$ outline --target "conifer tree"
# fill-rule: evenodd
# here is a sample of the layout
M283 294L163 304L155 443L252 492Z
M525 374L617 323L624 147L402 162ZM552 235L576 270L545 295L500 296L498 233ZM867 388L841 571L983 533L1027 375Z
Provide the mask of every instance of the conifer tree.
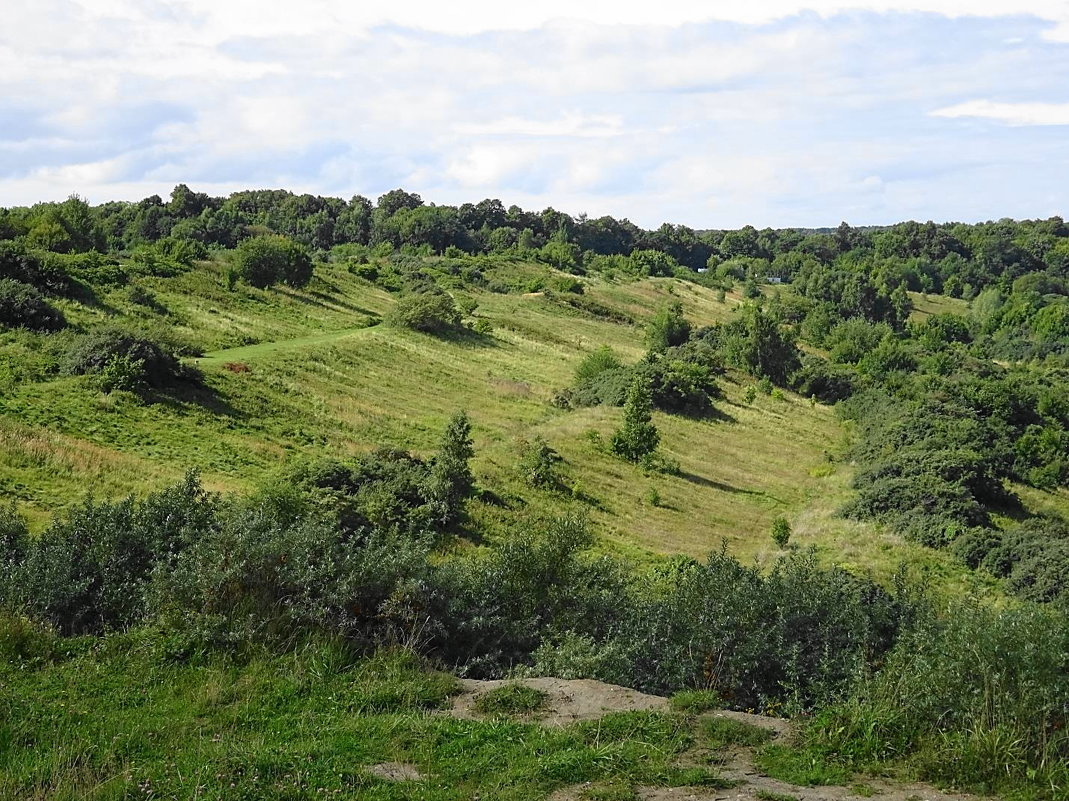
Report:
M659 442L659 433L652 422L650 390L646 376L637 376L629 388L624 407L624 420L622 426L613 435L611 441L611 449L614 454L633 462L638 462L645 456L653 453Z

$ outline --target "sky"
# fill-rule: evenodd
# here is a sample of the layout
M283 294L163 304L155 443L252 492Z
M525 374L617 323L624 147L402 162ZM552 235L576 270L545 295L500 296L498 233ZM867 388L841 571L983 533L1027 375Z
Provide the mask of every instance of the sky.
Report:
M430 202L456 204L491 197L529 209L625 217L647 228L670 222L702 228L817 226L887 224L907 219L968 222L1003 218L1042 218L1069 213L1069 0L752 0L748 3L678 0L628 4L598 0L410 2L406 0L7 0L0 35L0 207L80 195L93 203L168 194L178 182L217 196L252 188L279 188L347 198L403 187Z

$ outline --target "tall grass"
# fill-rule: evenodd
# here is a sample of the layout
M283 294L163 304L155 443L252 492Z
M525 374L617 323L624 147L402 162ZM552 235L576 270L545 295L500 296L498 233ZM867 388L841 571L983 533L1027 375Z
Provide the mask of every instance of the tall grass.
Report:
M810 746L834 753L858 768L896 761L909 765L922 778L994 792L1023 787L1050 798L1069 798L1069 732L1065 731L1069 707L1069 621L1062 611L1030 605L1001 609L963 601L940 613L921 618L899 641L881 670L861 685L850 701L824 710L807 732Z

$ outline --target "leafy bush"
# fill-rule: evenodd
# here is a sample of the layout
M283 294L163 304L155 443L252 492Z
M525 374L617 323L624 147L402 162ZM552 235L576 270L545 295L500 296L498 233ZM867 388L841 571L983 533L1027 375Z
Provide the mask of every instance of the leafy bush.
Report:
M72 282L69 275L52 260L43 260L37 253L12 241L0 240L0 279L9 279L32 286L40 291L51 294L66 295L72 291Z
M197 373L183 366L170 348L140 333L116 327L102 327L76 338L62 360L62 371L72 375L104 373L106 382L115 384L115 388L127 388L123 384L142 384L158 389L170 386L180 381L195 379Z
M387 316L387 321L394 325L424 332L441 335L459 330L461 326L461 315L452 297L447 293L437 289L433 289L424 292L414 293L401 298Z
M586 356L576 368L573 381L574 385L580 386L591 381L599 376L603 372L621 369L623 365L619 358L609 346L603 345Z
M11 581L0 583L0 604L22 611L67 633L95 632L128 626L142 620L146 614L145 586L156 567L166 570L178 562L181 553L211 528L217 500L205 492L192 472L183 482L137 501L132 498L116 502L95 502L90 499L55 521L37 538L31 539L8 535L7 558Z
M357 642L409 641L418 622L410 613L409 597L419 596L420 579L427 573L427 544L377 531L360 542L352 541L332 520L314 515L292 516L273 502L255 499L226 511L218 525L197 540L168 571L155 571L148 595L153 613L163 624L188 633L194 641L217 647L236 648L265 640L287 640L309 630L336 631Z
M775 700L799 711L827 701L851 685L860 668L891 645L902 620L910 615L910 602L904 597L893 597L870 580L857 578L839 569L822 570L811 553L794 554L777 562L768 576L721 553L712 555L706 564L687 563L666 574L651 576L646 590L637 597L633 613L622 617L612 639L623 652L629 675L610 679L652 692L669 692L689 687L715 690L733 708L761 708Z
M282 499L299 509L307 503L321 515L328 516L350 539L363 540L382 532L409 539L431 540L458 521L465 499L472 494L473 480L468 463L473 454L469 422L465 413L456 413L448 423L435 457L429 462L400 450L379 449L351 462L323 459L299 465L283 477ZM286 499L285 489L292 486L302 494L300 500Z
M252 286L264 288L280 282L296 287L305 286L311 279L313 272L311 256L303 245L284 236L277 235L254 236L241 241L233 253L234 263L241 278Z
M526 481L532 486L545 489L553 489L561 487L561 479L557 467L562 457L540 436L536 436L533 440L521 442L521 457L519 461L519 468Z
M791 527L786 519L782 517L777 517L773 522L771 532L771 537L773 541L778 547L783 548L788 544L791 534Z
M1064 728L1069 700L1069 680L1064 666L1069 662L1069 623L1062 612L1030 605L994 609L972 601L957 603L941 615L925 614L900 640L879 672L859 685L850 699L822 713L810 728L806 739L819 751L835 754L851 766L868 767L883 761L909 758L925 778L996 792L1015 783L1030 784L1038 794L1053 797L1052 788L1064 787L1069 777L1069 739Z
M650 351L639 367L639 371L649 383L652 405L665 412L697 416L709 414L713 408L713 401L721 395L714 376L722 369L714 351L707 346L695 344L682 347L672 347L662 351Z
M691 326L684 316L681 302L676 302L662 308L648 323L646 331L646 342L650 350L664 350L670 347L679 346L686 342L690 335Z
M800 369L791 378L795 391L804 396L814 397L825 403L834 403L847 398L854 394L856 387L856 373L847 367L832 364L817 355L807 354L802 357Z
M635 379L635 371L631 368L620 367L613 369L603 370L575 387L565 391L564 396L568 405L579 407L600 405L621 406L625 403L628 390Z
M0 325L13 328L20 327L40 331L54 331L62 328L67 324L63 314L44 299L38 290L27 284L12 279L2 278L0 282Z
M624 419L621 426L614 432L610 441L610 447L613 453L629 461L636 462L656 449L660 436L652 421L650 392L647 382L641 377L637 377L630 386L624 408Z

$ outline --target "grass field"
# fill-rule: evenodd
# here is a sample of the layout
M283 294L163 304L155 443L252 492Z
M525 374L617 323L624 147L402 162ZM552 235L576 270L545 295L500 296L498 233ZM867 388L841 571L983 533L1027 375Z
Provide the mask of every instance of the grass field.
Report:
M470 521L491 538L565 511L588 514L606 548L643 560L656 553L702 556L725 542L732 554L761 560L778 552L769 535L773 519L784 516L795 530L793 546L813 546L828 559L887 574L906 553L958 575L949 560L833 515L846 496L850 467L841 463L845 432L832 409L787 392L744 400L753 379L730 371L720 382L725 394L715 418L700 421L656 413L664 453L680 463L681 475L649 474L610 455L604 447L622 412L603 407L563 411L549 403L555 392L568 385L580 359L600 345L609 345L627 362L644 353L642 322L666 303L678 301L696 326L729 319L742 300L732 293L720 302L712 290L668 277L621 284L589 279L580 309L553 295L465 292L478 304L473 315L491 322L493 334L444 339L378 324L394 302L392 295L336 266L322 265L308 290L225 288L218 265L207 265L175 279L140 279L166 313L152 313L157 326L168 326L205 354L189 360L204 373L204 389L144 404L128 393L101 394L85 376L11 382L0 397L0 479L5 497L13 498L39 530L53 512L79 502L87 491L106 497L150 491L196 467L209 489L247 490L295 459L358 454L383 444L429 454L450 414L467 409L474 423L476 478L504 499L504 504L472 503ZM517 470L521 442L540 434L561 454L567 492L545 492L528 487ZM128 289L103 293L98 306L67 309L70 318L87 322L110 310L113 316L141 319L149 312L130 302Z
M425 669L410 655L385 652L362 660L329 643L312 643L284 656L263 654L235 664L220 658L203 665L174 664L164 657L165 644L143 633L64 645L71 652L53 665L35 667L0 664L0 798L24 801L104 801L134 798L244 799L422 799L438 801L484 798L520 801L545 798L555 788L582 782L623 786L723 785L714 769L678 766L682 752L703 744L705 736L692 718L666 713L617 713L597 722L550 728L497 716L484 720L458 720L437 713L459 689L454 677ZM412 772L407 782L382 774L383 766L401 765Z

